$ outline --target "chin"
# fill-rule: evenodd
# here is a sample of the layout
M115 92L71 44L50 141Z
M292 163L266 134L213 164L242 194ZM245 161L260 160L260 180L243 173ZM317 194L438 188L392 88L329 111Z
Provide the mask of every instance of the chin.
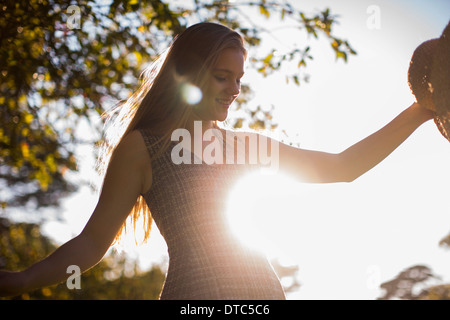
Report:
M215 114L215 120L220 121L222 121L221 122L226 120L228 116L229 110L230 105L222 106L224 105L219 105L216 107Z
M216 117L215 117L216 119L214 120L222 122L226 120L228 116L228 112L220 112L222 113L217 113Z

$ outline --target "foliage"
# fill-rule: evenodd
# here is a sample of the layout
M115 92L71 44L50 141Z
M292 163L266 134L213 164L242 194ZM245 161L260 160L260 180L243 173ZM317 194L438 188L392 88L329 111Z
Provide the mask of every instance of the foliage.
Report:
M422 300L450 300L450 284L445 284L441 285L438 285L430 287L423 291L419 299Z
M440 240L439 245L442 247L446 249L449 249L450 247L450 234L447 235L447 236Z
M417 293L417 289L415 287L419 285L432 278L437 278L432 273L430 268L426 266L420 265L416 265L405 270L399 273L395 279L383 283L380 287L385 290L385 295L378 299L385 300L395 298L410 300L416 300L424 294L423 290Z
M1 206L32 208L58 205L63 196L77 189L69 180L67 173L77 171L76 146L85 143L91 144L99 139L101 131L99 117L107 106L127 98L139 83L139 75L145 66L166 47L174 35L178 34L190 24L201 21L215 21L230 26L243 34L251 48L259 48L264 34L271 33L261 24L257 24L247 14L252 11L261 18L294 22L293 30L307 34L314 38L323 37L329 41L337 59L345 59L355 53L347 41L336 37L332 31L337 19L328 9L309 15L296 9L287 2L267 1L263 0L246 2L221 0L207 1L196 0L175 6L160 0L130 0L105 2L89 0L5 0L0 7L1 14L0 27L0 117L2 124L0 131L0 187L4 190L0 197ZM297 61L298 69L285 77L300 85L302 71L312 57L310 45L305 44L305 48L292 48L286 52L272 50L261 55L252 54L249 59L251 66L265 76L280 70L281 65L290 61ZM264 114L262 119L256 117L256 113L246 112L254 127L271 127L270 113ZM92 137L81 136L76 132L83 123L89 124L97 134ZM251 89L245 85L238 106L247 111L246 103L251 96ZM241 126L244 118L235 119L235 126Z
M383 295L377 299L383 300L394 299L417 300L450 300L450 284L439 284L431 285L431 282L441 279L440 277L434 274L430 268L424 265L416 265L406 269L398 274L395 278L380 285L380 288L385 290ZM450 235L448 235L440 241L439 245L448 247Z
M149 300L158 298L165 276L159 267L154 267L146 272L140 272L134 261L128 260L112 251L97 265L83 274L80 280L81 289L68 289L66 283L42 288L13 298L11 299L66 299L144 299ZM23 270L39 260L44 258L56 249L55 244L49 239L41 234L39 224L18 223L14 224L5 219L0 219L0 269Z

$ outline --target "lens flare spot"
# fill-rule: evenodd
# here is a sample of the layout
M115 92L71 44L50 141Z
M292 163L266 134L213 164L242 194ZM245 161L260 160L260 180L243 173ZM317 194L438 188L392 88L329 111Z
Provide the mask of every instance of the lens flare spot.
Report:
M187 83L182 85L181 89L181 93L183 98L185 102L191 105L193 105L197 104L201 101L202 97L202 92L197 86Z

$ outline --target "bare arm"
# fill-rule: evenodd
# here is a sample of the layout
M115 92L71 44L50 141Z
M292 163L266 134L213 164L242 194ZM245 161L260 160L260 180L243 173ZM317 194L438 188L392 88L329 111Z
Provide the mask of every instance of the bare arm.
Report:
M322 183L333 182L349 182L354 180L378 164L397 148L403 142L423 123L433 118L432 112L414 103L384 127L371 135L355 144L339 154L334 154L300 149L281 144L279 148L280 164L280 169L285 169L297 176L301 181Z
M98 203L91 217L80 235L67 242L46 258L21 272L13 273L6 272L0 273L0 295L13 295L30 291L37 288L61 282L68 278L67 269L69 265L77 265L83 271L87 270L99 262L105 254L115 237L120 227L126 218L140 193L148 190L151 184L151 173L150 160L140 133L136 131L127 136L114 153L107 171Z

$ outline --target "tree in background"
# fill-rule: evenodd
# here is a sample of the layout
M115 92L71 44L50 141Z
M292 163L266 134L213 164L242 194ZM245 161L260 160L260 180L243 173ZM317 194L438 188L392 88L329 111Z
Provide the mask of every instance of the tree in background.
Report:
M424 265L416 265L406 269L398 274L394 279L383 283L379 287L385 291L383 296L379 297L380 300L396 299L413 300L450 300L450 284L432 284L440 280L439 276L433 274L432 270L428 267ZM439 245L445 248L450 248L450 234L449 234L439 242Z
M158 298L165 279L165 274L158 265L145 272L140 271L135 262L128 259L112 250L99 264L82 274L79 282L80 288L69 288L65 282L57 285L41 288L10 299L37 299L41 300L50 299L97 299L113 300L117 299L144 299L149 300ZM5 219L0 219L0 268L11 270L21 270L44 258L58 247L50 239L40 233L40 225L25 223L19 223L13 224Z
M226 0L178 2L170 5L168 1L154 0L95 1L91 0L70 1L66 0L4 0L0 6L0 118L0 204L2 208L11 207L35 209L50 206L58 206L62 198L77 189L79 182L70 181L68 174L77 170L76 147L82 144L93 144L101 139L101 123L98 119L106 107L125 99L138 87L140 74L146 65L167 47L172 38L194 22L213 21L227 25L243 34L250 48L249 65L265 77L280 70L282 65L291 63L296 66L291 74L286 74L286 80L299 84L306 79L303 71L314 52L306 42L303 47L291 47L285 51L270 49L266 52L258 51L265 35L276 36L262 24L258 24L253 17L288 22L296 32L327 40L337 59L345 60L355 52L347 41L336 37L332 31L337 19L328 8L309 15L295 8L286 1L282 2L261 0L240 2ZM274 128L270 113L259 108L246 106L252 94L250 87L244 85L238 103L245 116L234 119L234 127L241 127L246 120L252 128ZM80 136L77 132L81 123L89 124L96 133L93 137Z
M300 84L307 81L309 76L304 72L309 61L313 59L313 48L307 43L287 46L285 50L263 47L265 35L276 38L275 32L266 27L266 21L279 21L300 36L308 35L310 40L319 38L329 42L331 54L347 62L348 56L356 54L349 42L336 36L333 31L338 19L328 8L308 14L297 9L287 1L258 1L198 0L174 2L155 0L96 1L92 0L3 0L0 9L0 214L6 214L13 208L34 213L45 207L58 207L64 197L76 191L81 183L70 178L78 170L77 147L81 145L91 146L101 141L102 123L100 118L104 111L113 105L128 98L139 86L139 76L146 66L168 46L173 38L191 24L204 21L218 22L233 28L243 35L249 47L249 66L265 77L281 71L283 65L293 66L285 76L286 82ZM70 290L63 284L38 290L17 298L44 299L123 299L155 299L160 290L165 275L156 267L145 273L135 270L128 278L123 272L128 262L122 257L112 254L82 276L82 290ZM14 223L1 219L0 224L0 268L20 270L43 258L55 249L55 245L40 233L40 227L34 224ZM251 128L275 129L271 112L251 104L252 91L249 85L243 84L241 94L237 102L238 116L230 120L236 129L246 124ZM279 276L290 279L288 290L299 287L296 277L297 268L275 265ZM81 125L92 127L92 137L80 134Z

